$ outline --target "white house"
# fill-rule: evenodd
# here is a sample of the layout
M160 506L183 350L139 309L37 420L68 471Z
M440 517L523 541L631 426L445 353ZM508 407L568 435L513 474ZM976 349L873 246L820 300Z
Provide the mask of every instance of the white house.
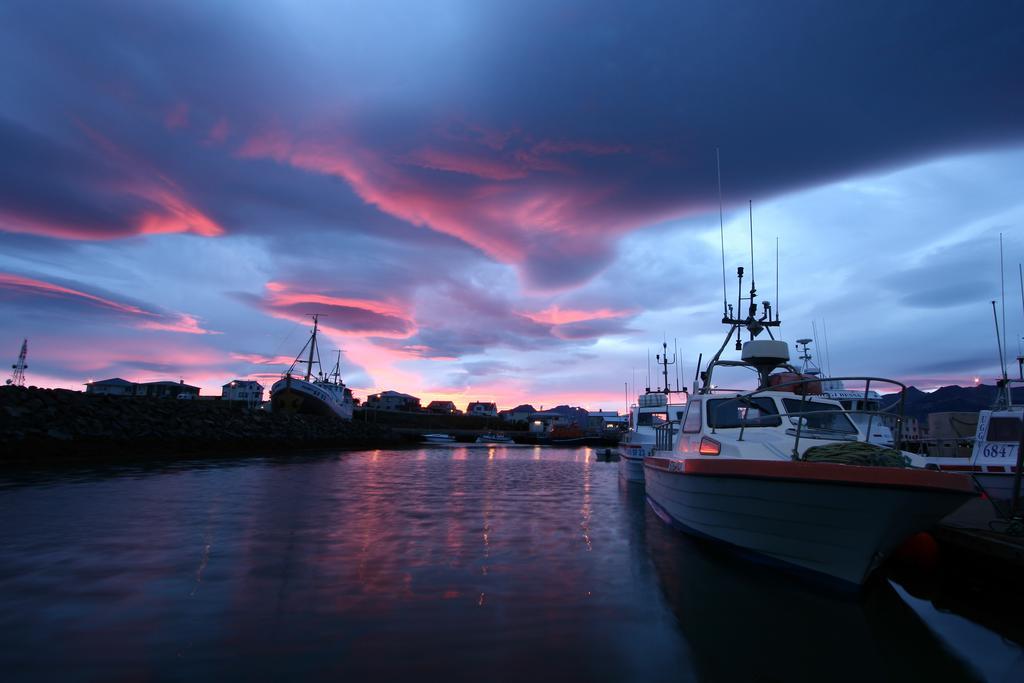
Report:
M491 402L470 402L467 407L465 415L487 417L497 417L498 412L495 403Z
M234 401L243 402L251 406L255 406L263 403L264 387L256 381L244 380L236 379L222 386L222 391L221 398L225 401Z
M390 390L375 394L368 395L365 405L367 408L380 410L401 411L417 411L421 409L420 398L399 392Z

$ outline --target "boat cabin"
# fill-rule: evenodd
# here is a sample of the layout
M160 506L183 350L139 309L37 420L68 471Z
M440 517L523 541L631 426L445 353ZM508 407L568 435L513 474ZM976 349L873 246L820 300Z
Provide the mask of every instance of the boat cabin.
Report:
M768 391L761 392L699 395L691 398L681 421L664 425L658 429L656 449L696 455L742 457L746 447L755 447L762 459L766 451L780 459L791 460L795 448L800 455L812 446L839 441L855 441L863 438L863 434L838 401L820 396L802 396L789 391Z

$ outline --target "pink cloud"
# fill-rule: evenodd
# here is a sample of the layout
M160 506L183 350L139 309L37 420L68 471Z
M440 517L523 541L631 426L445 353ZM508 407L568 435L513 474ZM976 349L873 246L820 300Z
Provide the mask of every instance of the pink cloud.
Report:
M556 325L570 324L585 321L620 318L633 315L638 311L631 309L618 310L608 309L600 309L588 311L572 309L563 309L556 305L552 305L542 311L521 313L521 315L535 322Z
M206 140L210 143L223 143L227 138L230 132L230 125L225 117L221 117L208 131Z
M341 333L373 334L378 337L403 339L415 334L417 327L409 311L399 302L392 300L378 300L297 290L293 285L274 281L267 283L268 294L260 301L261 307L274 316L296 321L309 321L308 314L321 313L320 326Z
M24 277L8 273L0 273L0 289L5 289L19 291L26 294L34 295L76 299L99 307L131 315L150 316L158 315L134 306L118 302L71 288L56 284Z
M204 329L200 325L197 319L189 315L182 314L167 322L149 321L139 324L137 327L141 329L145 329L167 331L191 334L221 334L221 333Z
M165 126L169 129L176 129L181 128L187 125L189 116L189 106L184 102L179 102L167 112L164 120Z
M364 201L397 218L458 238L498 261L526 266L553 281L576 278L594 269L606 250L607 240L641 221L642 209L612 210L612 201L621 188L618 181L583 181L566 155L587 156L622 153L630 149L626 146L597 144L584 141L546 141L513 147L509 138L494 134L475 141L459 141L450 148L420 147L408 153L386 154L377 152L338 132L299 138L277 129L249 138L236 152L241 158L268 158L311 172L337 176L345 180ZM555 260L573 264L570 268L554 266ZM454 181L450 174L457 173L462 180Z
M133 326L142 329L158 330L192 334L220 334L203 329L195 317L185 314L175 314L169 315L155 311L147 310L133 304L116 300L63 285L13 274L0 272L0 293L4 290L29 297L44 297L79 303L115 313L145 319Z
M248 354L231 352L229 355L231 359L258 365L270 365L274 366L283 365L289 365L292 361L294 357L281 355L273 356L267 356L259 354Z

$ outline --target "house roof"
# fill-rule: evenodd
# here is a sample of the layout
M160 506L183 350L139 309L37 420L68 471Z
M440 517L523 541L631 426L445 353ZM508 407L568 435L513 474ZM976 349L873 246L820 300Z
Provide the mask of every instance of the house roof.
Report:
M381 394L372 395L377 396L381 398L388 397L395 397L409 399L418 401L421 400L417 397L399 392L390 390L379 393Z
M250 386L254 385L263 388L259 382L251 380L233 380L230 382L223 385L222 384L222 388L228 388L234 386Z
M135 383L128 381L118 377L86 383L86 386L134 386Z
M469 408L476 405L493 408L497 405L493 402L470 402L468 405Z
M158 381L139 383L142 386L174 386L182 388L199 390L199 387L186 384L184 382L180 382L168 380L162 380Z

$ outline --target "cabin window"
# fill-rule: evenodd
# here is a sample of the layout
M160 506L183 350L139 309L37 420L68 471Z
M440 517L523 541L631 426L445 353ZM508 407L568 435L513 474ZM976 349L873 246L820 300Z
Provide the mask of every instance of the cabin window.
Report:
M657 426L667 422L667 413L652 413L640 412L638 418L638 426Z
M834 432L849 434L857 434L857 429L846 414L844 414L838 405L816 401L802 401L798 399L783 399L783 404L786 411L794 420L801 413L807 413L803 417L806 421L804 429Z
M1014 417L992 417L989 423L986 440L993 442L1019 442L1021 435L1021 420Z
M688 404L685 418L682 429L683 433L698 433L701 429L701 400L691 400Z
M749 399L717 399L709 401L708 414L708 423L711 428L726 428L779 426L782 422L778 415L778 411L772 399L764 397Z

